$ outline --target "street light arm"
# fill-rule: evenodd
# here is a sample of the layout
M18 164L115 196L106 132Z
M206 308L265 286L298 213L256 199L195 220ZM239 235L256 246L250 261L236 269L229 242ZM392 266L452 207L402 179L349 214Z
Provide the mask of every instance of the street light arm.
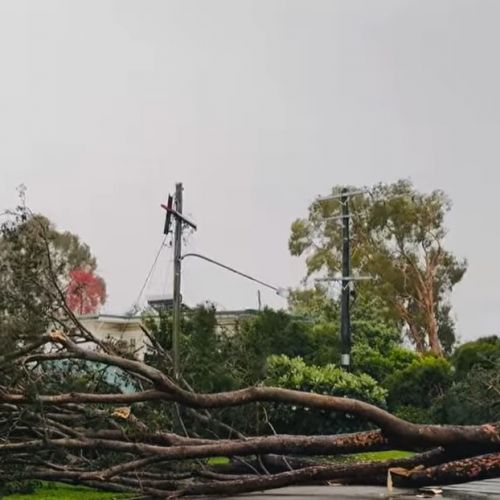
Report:
M273 286L249 275L235 269L222 263L198 253L186 253L180 258L183 259L189 257L196 257L211 263L229 271L239 275L245 278L260 284L276 292L278 295L283 296L283 289Z

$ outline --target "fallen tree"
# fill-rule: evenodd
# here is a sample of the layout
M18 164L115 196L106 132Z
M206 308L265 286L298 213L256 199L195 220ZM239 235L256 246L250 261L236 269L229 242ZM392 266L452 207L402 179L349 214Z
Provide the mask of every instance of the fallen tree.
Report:
M267 386L254 386L226 392L199 393L193 390L185 380L172 380L169 355L157 338L145 331L155 356L165 362L152 366L117 345L97 339L80 323L66 303L65 287L60 283L66 263L53 252L54 244L43 221L22 210L11 224L2 226L0 238L0 338L3 343L0 358L0 483L15 481L56 481L119 492L133 492L143 497L160 498L207 494L232 494L313 482L331 482L349 484L385 484L389 471L396 484L412 487L490 477L499 474L500 422L476 426L451 426L419 425L403 420L372 404L359 400ZM338 413L356 417L368 430L346 434L322 435L279 435L269 422L269 435L245 436L224 413L227 409L261 407L269 404L320 410L326 414ZM408 458L370 463L361 462L356 453L391 449L408 450L416 453ZM213 457L229 457L230 463L215 466L207 460ZM113 377L125 380L128 390L106 377L112 369Z
M403 420L372 404L354 399L268 386L254 386L226 392L197 393L183 380L173 380L168 371L169 355L154 336L147 334L156 356L166 361L164 370L146 363L117 345L97 339L80 323L66 303L66 295L60 282L44 227L40 226L41 238L35 225L22 238L33 238L29 253L16 251L28 245L24 240L18 241L16 225L5 233L14 246L4 268L12 279L3 282L1 300L13 307L2 311L1 334L5 344L0 360L0 482L19 481L59 481L119 492L133 492L146 497L159 498L206 494L232 494L312 482L330 482L353 484L384 484L390 471L396 484L416 486L490 477L499 473L500 439L500 422L477 426L453 426L419 425ZM247 436L224 419L223 409L268 404L315 409L328 413L342 413L365 421L371 430L337 435L272 435ZM415 451L412 457L373 463L358 463L359 458L331 463L331 458L389 449ZM111 369L134 389L123 392L115 382L106 380L106 372ZM212 465L206 459L223 456L232 460L220 466ZM46 333L48 323L54 326L52 333ZM173 410L177 424L173 433Z
M223 393L199 394L174 381L165 373L143 362L121 354L109 346L98 343L74 319L71 327L44 335L0 357L0 370L4 376L0 391L0 481L21 480L59 481L119 492L136 492L149 497L172 497L206 494L232 494L299 484L333 481L348 484L384 484L389 470L396 484L410 487L463 481L498 475L500 471L500 422L477 426L453 426L419 425L405 421L377 407L361 401L273 387L252 387ZM317 436L272 435L247 437L210 414L210 410L268 402L313 408L359 416L378 429L349 434ZM84 362L117 369L136 379L138 390L130 393L108 392L54 392L46 389L50 386L45 367L54 362ZM209 438L197 435L185 425L181 436L170 429L152 429L147 419L140 416L148 405L162 404L162 411L168 411L175 404L192 412L215 434L223 429L230 438ZM409 458L372 463L324 463L324 458L389 449L409 450L417 453ZM220 467L208 465L206 458L228 456L233 462Z

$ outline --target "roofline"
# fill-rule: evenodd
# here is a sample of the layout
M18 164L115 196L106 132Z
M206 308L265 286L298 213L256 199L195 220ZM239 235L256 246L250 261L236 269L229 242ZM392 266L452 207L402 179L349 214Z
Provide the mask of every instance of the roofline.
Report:
M216 311L215 314L216 316L231 315L239 316L244 315L256 315L260 312L258 310L250 309L246 310L224 310Z
M77 316L78 321L91 320L98 320L107 321L118 320L123 322L138 323L142 323L142 318L135 316L118 315L106 314L101 314L99 315Z

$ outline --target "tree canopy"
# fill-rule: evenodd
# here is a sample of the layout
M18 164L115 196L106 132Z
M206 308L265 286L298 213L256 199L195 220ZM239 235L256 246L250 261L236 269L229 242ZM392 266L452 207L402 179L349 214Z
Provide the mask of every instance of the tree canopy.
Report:
M354 196L351 202L352 265L354 274L371 276L373 280L359 285L361 290L369 290L384 302L389 313L406 324L408 337L419 351L430 350L440 356L443 352L442 343L453 343L453 323L450 314L449 296L454 286L462 279L467 267L466 261L458 258L450 251L444 248L444 240L447 232L444 222L446 213L451 209L451 202L444 192L437 190L430 193L421 193L408 180L401 180L392 184L378 184L365 194ZM289 247L293 256L306 256L307 278L325 274L329 276L341 272L341 240L340 221L334 217L339 214L341 206L338 199L315 201L309 208L308 217L296 220L292 225ZM337 186L332 189L332 194L339 194L343 187Z
M66 303L68 289L74 291L79 280L81 297L85 291L81 289L83 276L99 284L99 295L92 300L92 307L85 307L85 313L96 311L105 299L105 285L103 280L95 274L97 263L88 245L82 242L78 236L69 232L60 232L44 215L32 214L22 208L18 208L0 225L0 331L4 339L15 334L17 338L45 333L49 324L62 316ZM75 305L75 312L79 313L81 308Z

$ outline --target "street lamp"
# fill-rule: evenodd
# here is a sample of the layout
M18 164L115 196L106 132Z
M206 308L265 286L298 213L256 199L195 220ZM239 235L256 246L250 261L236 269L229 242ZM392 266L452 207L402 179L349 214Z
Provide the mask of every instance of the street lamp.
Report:
M288 290L282 287L277 287L269 284L265 282L233 268L215 260L198 253L185 253L180 259L184 259L187 257L193 257L201 259L241 276L249 280L253 281L262 285L272 290L279 296L283 298L288 298L289 294Z

